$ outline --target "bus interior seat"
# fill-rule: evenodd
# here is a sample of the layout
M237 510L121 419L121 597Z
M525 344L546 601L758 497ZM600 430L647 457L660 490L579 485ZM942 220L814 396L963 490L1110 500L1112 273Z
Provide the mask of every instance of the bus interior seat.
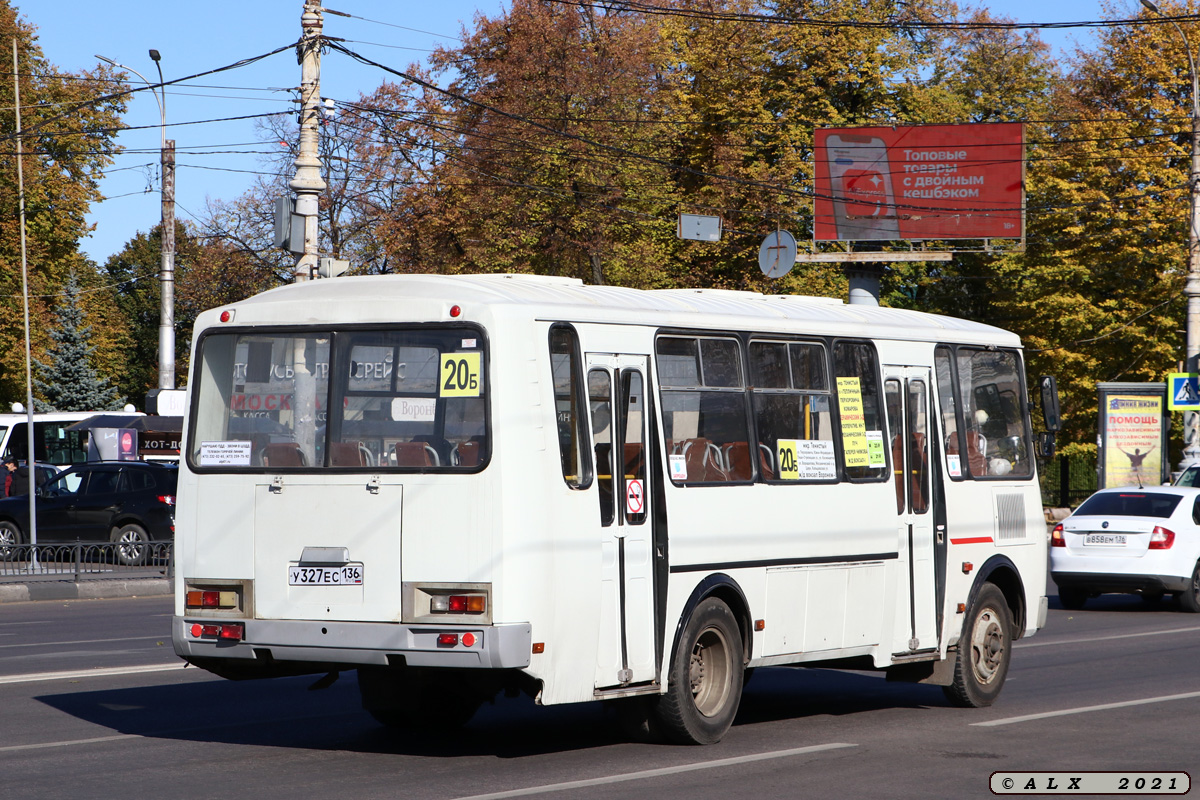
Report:
M724 468L722 455L720 449L709 439L702 437L687 439L682 446L682 454L685 456L688 480L699 482L724 481L728 479Z
M262 461L264 466L275 467L300 467L307 466L307 460L299 445L294 442L278 442L268 444L263 448Z
M753 468L750 453L749 443L740 441L727 444L724 449L724 464L726 473L729 480L739 481L750 480L753 476Z
M774 458L774 454L768 446L763 443L759 443L758 446L760 461L760 467L762 474L764 480L770 480L775 477Z
M330 465L334 467L356 467L363 466L368 463L364 459L363 449L362 445L356 442L330 442Z
M628 477L639 477L644 469L644 448L642 444L638 443L625 443L623 446L624 458L624 474Z
M421 467L440 466L440 459L436 451L428 443L412 441L410 442L395 442L394 447L397 467Z
M905 508L905 488L904 481L905 465L902 439L900 433L892 436L891 451L898 513L903 512Z
M477 466L481 463L482 455L482 443L478 440L471 440L458 443L455 449L455 453L456 465L462 467L473 467Z

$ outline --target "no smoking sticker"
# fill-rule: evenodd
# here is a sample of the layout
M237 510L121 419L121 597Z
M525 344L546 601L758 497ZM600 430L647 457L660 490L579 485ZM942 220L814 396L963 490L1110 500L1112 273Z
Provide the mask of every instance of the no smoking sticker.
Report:
M632 515L641 514L644 509L644 492L643 481L634 479L627 482L626 487L626 509L628 514Z

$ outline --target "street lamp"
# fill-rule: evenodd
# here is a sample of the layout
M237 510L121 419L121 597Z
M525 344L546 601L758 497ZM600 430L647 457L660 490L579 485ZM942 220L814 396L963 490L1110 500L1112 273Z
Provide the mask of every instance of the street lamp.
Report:
M175 389L174 271L175 234L174 217L175 173L175 142L165 137L165 88L160 64L161 58L159 51L150 48L149 55L156 65L160 79L158 89L138 71L97 53L96 58L118 68L131 72L139 77L152 91L160 110L161 150L161 215L160 238L161 243L160 280L159 371L158 389Z
M1189 178L1190 208L1187 272L1184 293L1187 300L1186 325L1186 372L1191 373L1200 372L1200 82L1190 41L1185 31L1174 19L1164 16L1154 0L1140 0L1143 6L1151 12L1167 19L1180 35L1185 45L1191 82L1192 122L1191 162ZM1184 450L1180 470L1200 461L1200 412L1190 411L1185 414Z

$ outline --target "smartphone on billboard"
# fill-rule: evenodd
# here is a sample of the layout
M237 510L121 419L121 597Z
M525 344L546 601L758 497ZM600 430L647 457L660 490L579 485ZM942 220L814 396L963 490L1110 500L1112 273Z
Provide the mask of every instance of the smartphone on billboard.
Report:
M883 139L871 135L835 134L826 138L826 154L830 177L835 226L839 240L891 240L901 238L886 144Z

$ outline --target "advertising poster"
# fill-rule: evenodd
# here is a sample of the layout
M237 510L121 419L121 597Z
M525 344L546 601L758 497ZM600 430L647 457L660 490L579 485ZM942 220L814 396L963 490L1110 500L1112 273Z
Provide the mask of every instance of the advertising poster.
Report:
M1023 238L1024 172L1023 124L1019 123L980 124L818 129L815 133L815 205L814 240L821 241Z
M1170 419L1166 407L1165 384L1102 384L1098 385L1100 396L1100 488L1162 484L1168 476L1165 452Z

